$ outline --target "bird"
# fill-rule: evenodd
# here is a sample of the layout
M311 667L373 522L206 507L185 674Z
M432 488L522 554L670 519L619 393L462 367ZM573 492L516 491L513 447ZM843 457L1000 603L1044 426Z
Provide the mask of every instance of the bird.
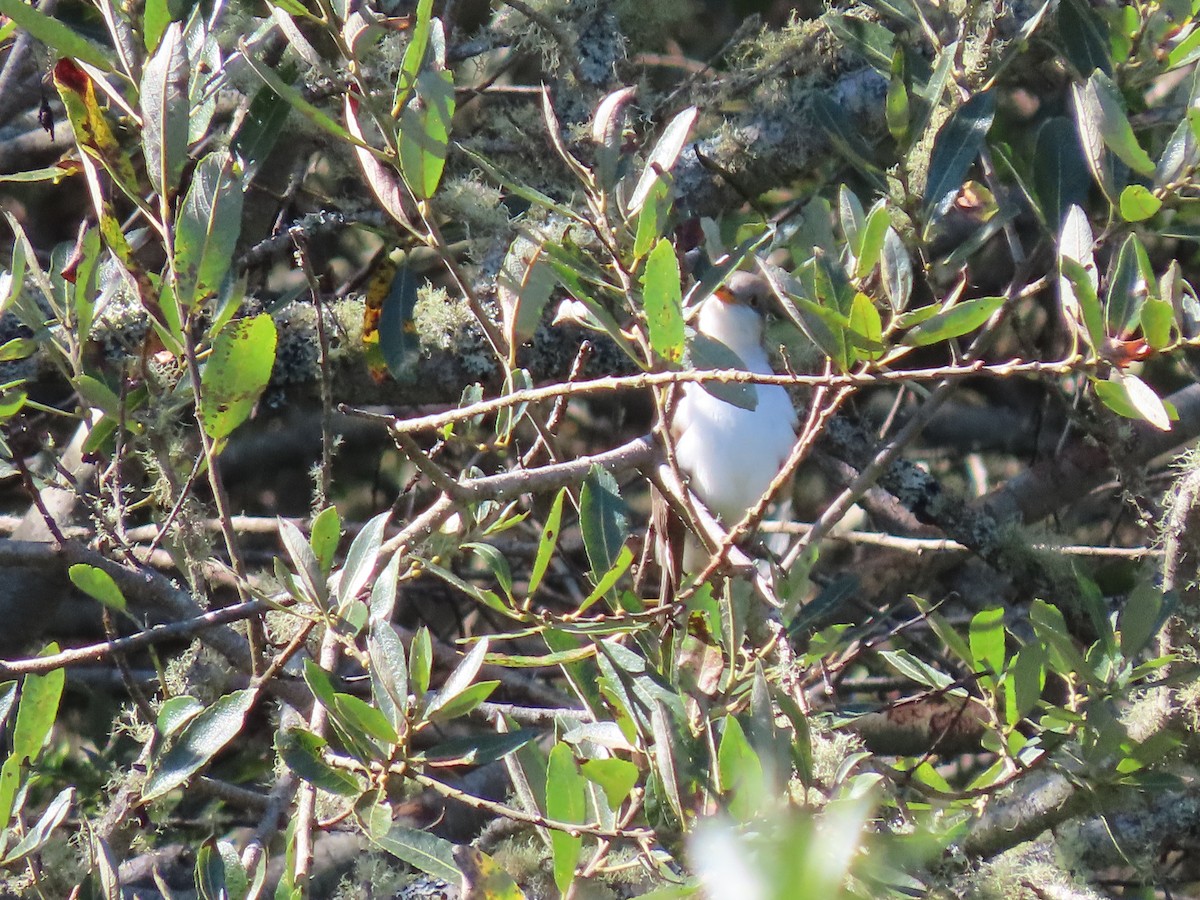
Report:
M797 412L786 389L779 385L750 385L756 400L753 409L745 409L712 394L702 383L684 384L666 422L679 470L686 478L689 489L726 529L731 528L758 502L789 456L796 438ZM741 359L741 369L758 374L773 374L764 340L765 314L774 296L769 284L760 276L738 270L700 304L694 320L697 333L728 348ZM657 496L656 531L660 540L659 561L669 581L677 585L681 572L696 574L710 557L695 536L677 537L680 527L667 524L665 499Z

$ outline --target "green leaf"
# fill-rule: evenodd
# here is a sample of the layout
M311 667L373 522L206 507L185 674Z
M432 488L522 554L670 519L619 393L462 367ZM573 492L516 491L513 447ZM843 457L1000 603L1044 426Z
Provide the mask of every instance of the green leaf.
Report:
M447 71L427 71L418 76L416 88L419 106L409 103L401 114L399 144L399 169L410 189L418 199L427 199L433 196L439 184L448 153L450 129L455 106L453 75Z
M163 796L186 782L241 732L246 716L258 695L256 690L239 690L221 697L189 723L179 737L155 765L142 792L142 799L147 802Z
M203 704L194 697L187 695L177 695L164 701L157 715L155 726L160 735L164 737L170 737L204 710Z
M701 371L730 369L735 370L745 370L745 364L735 352L722 342L699 332L694 332L688 336L684 367ZM714 381L701 382L701 388L714 397L741 409L752 410L757 407L757 390L754 384Z
M567 745L559 742L550 750L546 778L546 810L548 818L574 824L582 824L586 815L586 781L580 773L572 750ZM550 833L553 858L553 870L555 883L559 890L565 894L573 881L583 842L581 835L574 836L562 831L554 830Z
M553 557L561 530L562 513L567 491L565 487L560 489L552 504L540 537L538 548L531 571L527 594L531 597L540 585L543 578Z
M950 688L949 693L963 695L962 688L951 689L954 681L949 675L936 669L904 649L884 650L879 652L880 657L903 676L934 691L945 691Z
M430 36L432 13L432 0L419 0L416 11L416 19L412 33L403 55L393 102L393 110L403 109L408 103L416 87L418 76L425 58Z
M1121 651L1127 658L1133 658L1145 649L1161 628L1169 609L1162 592L1152 582L1142 581L1131 591L1122 608L1118 618Z
M668 125L648 157L645 167L630 197L627 215L632 216L641 211L655 184L674 167L684 147L698 114L698 109L693 106L680 111Z
M529 239L521 235L513 241L497 280L496 286L511 343L517 345L532 338L541 319L543 311L556 285L555 272L543 256L541 246L525 252L516 252L522 247L529 248Z
M1137 140L1125 112L1123 101L1115 84L1103 72L1093 72L1085 86L1075 88L1076 104L1082 104L1082 109L1089 122L1094 122L1099 129L1104 144L1124 163L1143 176L1150 177L1155 174L1155 165Z
M405 263L398 266L382 300L381 313L378 325L378 345L388 372L400 383L411 383L414 378L414 369L420 353L420 346L414 322L414 313L422 280L414 268Z
M1080 147L1079 133L1071 120L1060 115L1046 121L1038 130L1035 142L1033 169L1033 184L1047 227L1052 234L1057 234L1070 207L1085 203L1090 185L1087 164Z
M888 226L884 235L881 260L881 274L885 291L894 311L900 313L906 309L910 299L913 285L913 276L912 263L908 251L900 237L892 227Z
M819 92L813 95L813 115L816 122L824 131L831 144L852 164L869 177L876 184L880 184L880 170L873 160L873 152L859 131L849 127L842 110L829 98Z
M1111 76L1113 71L1107 25L1086 0L1061 0L1058 7L1058 32L1063 43L1066 57L1079 73L1086 79L1098 68Z
M22 0L0 0L0 13L15 22L17 26L51 49L57 55L74 58L111 73L115 69L107 51L82 36L61 21L46 15Z
M172 22L165 30L154 54L146 64L140 84L140 99L143 122L142 143L147 172L151 185L158 194L168 198L176 190L187 155L189 108L188 101L189 64L180 23Z
M173 265L176 298L181 306L188 309L218 292L231 264L241 227L243 200L242 186L235 161L227 151L218 151L206 155L197 165L177 219Z
M341 125L326 113L306 100L298 90L286 82L261 58L261 54L250 47L242 39L238 46L244 60L274 93L320 128L331 134L343 142L356 146L363 145ZM290 70L280 69L286 72Z
M948 210L963 184L969 169L979 155L992 124L995 111L995 93L991 90L974 95L955 111L938 132L930 157L923 212L931 224Z
M608 805L611 811L616 812L639 781L640 771L637 765L626 760L613 757L609 758L585 760L581 767L582 772L585 777L602 788Z
M633 252L635 259L640 259L646 255L666 231L672 207L672 192L666 178L657 178L653 184L638 215Z
M628 545L622 545L617 558L610 569L596 580L594 589L590 593L579 605L576 611L576 615L581 615L602 597L610 594L619 580L631 566L634 560L633 552Z
M442 702L443 694L439 693L437 707L427 713L427 720L436 724L445 723L469 714L486 701L501 683L496 680L478 682L467 687Z
M860 17L834 12L829 12L822 16L822 21L830 30L839 42L847 45L865 58L875 69L884 74L888 74L891 68L895 38L891 31L879 24Z
M443 741L423 753L424 760L431 765L449 766L468 765L479 766L498 761L539 737L539 732L531 729L499 733L487 733Z
M429 687L432 664L432 641L427 627L422 625L418 629L412 640L409 651L409 670L412 689L418 699L423 698Z
M903 47L897 47L892 58L890 76L885 108L888 129L894 140L901 143L908 134L910 113L905 64L905 52Z
M968 632L970 649L977 668L983 670L994 679L1004 670L1006 633L1004 625L1004 610L1001 606L981 611L972 618Z
M339 609L344 608L361 593L375 573L375 568L383 538L384 530L391 516L390 510L375 516L365 524L353 541L347 555L346 561L342 569L337 593Z
M309 542L322 574L327 576L331 570L341 534L341 521L336 507L330 506L322 510L314 517L311 529Z
M60 792L48 805L36 824L26 832L18 844L5 854L0 861L0 866L10 866L36 852L47 844L53 831L66 819L74 799L75 787L67 787Z
M1135 234L1129 234L1123 242L1107 279L1108 284L1104 304L1106 333L1118 337L1125 337L1135 329L1139 320L1141 308L1146 296L1147 284L1139 272L1138 259L1140 245Z
M284 126L291 112L291 106L268 86L262 86L253 96L241 125L232 141L232 148L237 158L242 161L244 168L243 183L249 183L273 150L279 139L285 132ZM282 63L279 68L286 78L295 77L289 63Z
M651 347L658 356L673 365L679 363L683 358L685 339L680 271L674 248L670 241L663 237L656 245L648 257L642 280L643 292L643 302Z
M860 255L862 241L860 235L866 223L866 218L861 201L850 188L843 184L839 188L838 215L842 230L851 251L856 257Z
M850 328L863 341L856 341L856 344L863 344L861 355L867 360L877 360L882 353L882 321L878 310L869 297L860 292L855 295L849 319Z
M1133 222L1143 221L1155 215L1162 206L1162 201L1143 185L1136 184L1128 186L1122 191L1119 202L1119 206L1122 216L1126 221Z
M1164 147L1156 167L1154 183L1157 188L1164 189L1169 186L1176 187L1200 161L1200 144L1189 120L1185 117L1179 123ZM1200 36L1200 27L1196 33Z
M328 744L322 737L300 728L289 728L281 733L277 740L277 749L285 763L297 777L328 793L343 796L357 796L362 793L362 785L354 775L347 771L330 766L322 757L321 750Z
M462 878L453 856L454 844L429 832L402 825L394 824L385 834L378 836L368 834L374 843L397 858L434 877L457 885Z
M885 201L880 201L871 210L860 233L860 239L854 251L856 256L855 275L860 279L867 277L879 261L890 224L889 212Z
M1171 304L1165 300L1152 298L1145 299L1140 312L1140 325L1146 341L1153 349L1160 351L1169 347L1172 342L1172 332L1175 321L1174 311Z
M903 343L910 346L925 346L964 335L978 328L988 321L1004 304L1005 297L986 297L962 302L948 310L937 314L908 331L903 338Z
M73 565L68 569L71 582L84 593L111 609L122 612L126 610L126 601L121 591L109 573L98 567L82 563Z
M766 788L761 760L747 740L742 726L734 716L729 715L724 718L724 729L718 751L717 761L723 793L730 797L730 812L736 820L743 822L753 819L763 811L766 798Z
M488 650L489 641L485 636L472 647L446 679L437 695L429 704L426 711L428 717L444 706L467 688L478 674ZM416 663L414 658L414 672Z
M505 555L493 545L480 542L467 542L462 545L462 549L470 551L486 565L511 603L513 599L513 582L511 568Z
M388 621L377 621L372 624L367 643L372 693L376 704L398 734L403 732L408 708L409 679L404 645L394 626Z
M1109 408L1120 415L1127 418L1144 420L1160 430L1171 431L1170 416L1162 400L1148 385L1135 375L1114 370L1108 381L1093 380L1093 385L1100 400Z
M1046 672L1045 666L1046 662L1045 652L1039 643L1033 642L1020 649L1011 663L1009 672L1010 686L1005 692L1006 710L1009 725L1014 726L1031 713L1039 701L1045 684Z
M580 527L585 548L593 575L598 578L610 570L617 559L628 535L628 508L620 496L619 488L612 474L598 465L593 465L584 480L580 502Z
M11 752L0 770L0 827L6 827L13 812L18 789L29 766L40 754L57 716L65 680L65 669L58 669L42 675L26 675L22 682L13 732ZM49 656L59 652L59 645L51 642L38 656Z
M274 364L277 337L275 325L270 315L263 313L256 316L234 321L216 336L211 354L203 370L199 416L206 432L213 440L223 440L248 418L269 381Z

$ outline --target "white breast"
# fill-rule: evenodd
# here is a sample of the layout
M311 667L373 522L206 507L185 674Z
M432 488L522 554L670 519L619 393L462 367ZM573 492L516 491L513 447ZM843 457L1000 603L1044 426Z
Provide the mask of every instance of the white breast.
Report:
M740 519L760 498L787 458L795 438L796 414L785 388L773 385L756 385L758 403L753 411L742 409L712 396L695 383L685 386L674 421L677 438L676 452L680 467L689 477L691 490L729 527Z

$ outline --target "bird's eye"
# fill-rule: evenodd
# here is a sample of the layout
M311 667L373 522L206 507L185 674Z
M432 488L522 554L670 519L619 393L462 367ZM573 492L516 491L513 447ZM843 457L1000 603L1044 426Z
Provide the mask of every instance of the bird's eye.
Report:
M756 295L751 295L748 299L748 305L753 309L758 309L760 305L760 298Z

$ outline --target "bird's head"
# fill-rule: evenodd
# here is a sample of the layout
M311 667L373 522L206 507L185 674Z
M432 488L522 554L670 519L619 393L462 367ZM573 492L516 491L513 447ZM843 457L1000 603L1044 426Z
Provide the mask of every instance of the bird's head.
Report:
M759 276L739 271L731 274L724 285L718 287L700 307L697 325L698 331L720 341L745 358L747 351L752 348L762 351L765 315L774 308L774 295L765 279Z

